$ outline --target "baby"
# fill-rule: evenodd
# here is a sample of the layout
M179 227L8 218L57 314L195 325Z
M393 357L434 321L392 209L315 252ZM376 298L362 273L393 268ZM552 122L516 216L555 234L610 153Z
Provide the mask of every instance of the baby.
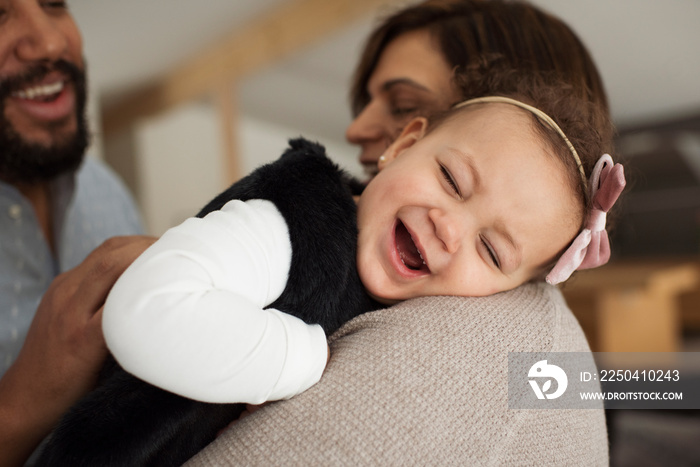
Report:
M379 160L379 173L362 194L358 204L358 270L364 286L377 299L386 303L430 295L484 296L511 289L546 274L549 283L563 282L579 264L572 264L572 255L582 260L582 243L588 243L591 228L602 235L606 222L599 212L608 210L624 187L622 165L613 166L611 156L601 156L595 168L589 169L591 181L585 175L584 162L558 125L538 109L511 98L500 96L473 99L463 102L436 126L421 118L413 120ZM588 267L606 263L610 252L606 241L601 252L599 243L591 248ZM564 252L585 224L587 228L565 256ZM603 211L599 205L604 195L609 198ZM549 132L538 131L538 125L547 125ZM595 209L586 208L593 199ZM601 172L606 183L601 187Z
M489 84L499 95L466 100L438 118L412 120L380 159L378 175L366 186L357 203L357 236L328 241L331 224L355 219L352 202L323 219L329 229L310 227L314 212L301 219L289 214L294 202L283 196L277 200L219 197L205 217L191 219L167 232L129 268L116 284L105 305L103 323L106 341L114 356L127 371L152 384L185 397L213 403L256 403L287 398L306 390L320 379L328 353L324 329L297 309L284 313L272 307L293 281L320 282L333 273L332 283L358 276L367 293L382 305L426 295L482 296L508 290L532 280L563 281L576 269L604 264L609 256L604 216L624 188L623 168L602 152L609 149L609 132L595 110L569 96L564 89L519 81L519 85ZM357 262L330 264L326 273L294 270L295 257L355 254ZM314 145L297 141L300 170L306 170L307 158L325 158ZM326 197L329 190L309 174L308 200ZM277 177L298 176L293 165L283 173L257 179L259 184L279 184ZM341 176L329 189L340 187L350 201L352 182ZM298 237L306 237L312 246L299 253ZM315 292L321 295L339 293L318 285ZM373 308L370 299L357 308L362 312ZM313 252L314 241L324 248Z

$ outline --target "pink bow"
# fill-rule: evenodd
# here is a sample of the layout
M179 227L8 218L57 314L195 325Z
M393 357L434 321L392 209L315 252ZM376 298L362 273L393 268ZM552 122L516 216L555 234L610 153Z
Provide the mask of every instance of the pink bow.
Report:
M589 214L584 228L569 247L559 259L546 278L547 282L554 285L566 281L575 270L594 268L607 263L610 257L610 247L608 235L605 229L607 213L617 200L626 183L622 164L614 164L610 155L604 154L595 165L589 181L589 188L591 192L592 208Z

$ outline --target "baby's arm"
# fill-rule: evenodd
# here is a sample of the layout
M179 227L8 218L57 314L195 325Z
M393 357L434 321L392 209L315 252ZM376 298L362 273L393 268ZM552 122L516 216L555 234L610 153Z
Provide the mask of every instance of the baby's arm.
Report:
M261 200L240 201L234 200L202 219L193 218L168 231L131 266L118 281L107 299L103 319L104 336L110 350L125 370L150 383L183 396L207 402L243 402L253 404L290 397L307 389L319 380L327 359L327 346L324 332L319 325L308 325L296 317L266 307L284 291L291 262L291 246L285 221L272 202Z

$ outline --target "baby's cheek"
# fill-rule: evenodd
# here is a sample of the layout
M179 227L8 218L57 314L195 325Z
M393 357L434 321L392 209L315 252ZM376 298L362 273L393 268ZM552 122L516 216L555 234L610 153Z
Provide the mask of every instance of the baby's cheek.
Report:
M448 278L441 278L444 284L440 295L451 295L469 297L473 297L488 296L515 288L528 280L526 278L520 279L507 278L476 267L472 267L468 271L449 275Z
M387 305L397 302L390 299L385 296L388 288L387 278L377 261L373 261L373 258L367 254L364 256L358 247L358 255L357 268L360 279L365 289L372 298L379 302Z

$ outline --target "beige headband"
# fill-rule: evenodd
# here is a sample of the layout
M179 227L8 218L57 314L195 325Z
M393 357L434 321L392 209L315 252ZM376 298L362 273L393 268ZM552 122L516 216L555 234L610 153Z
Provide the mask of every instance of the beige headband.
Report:
M453 106L454 110L469 105L481 103L508 103L522 108L529 111L552 128L562 137L574 158L578 167L585 187L587 187L587 179L580 159L575 149L565 134L553 119L539 109L517 100L502 96L485 96L464 101Z

